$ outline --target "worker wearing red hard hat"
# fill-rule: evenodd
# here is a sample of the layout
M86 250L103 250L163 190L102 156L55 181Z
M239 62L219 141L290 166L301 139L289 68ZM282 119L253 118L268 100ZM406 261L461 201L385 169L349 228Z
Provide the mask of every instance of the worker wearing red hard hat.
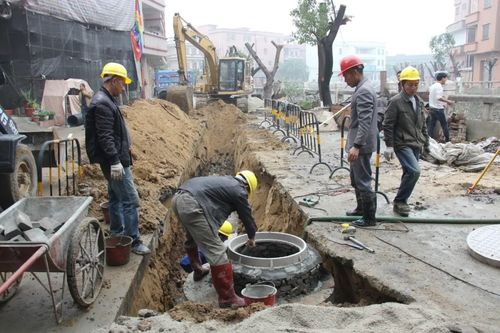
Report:
M348 160L350 164L350 174L351 184L355 190L357 206L353 211L346 212L346 215L353 216L362 216L361 218L353 222L353 224L361 227L374 226L376 223L375 215L377 206L376 199L376 195L371 186L372 177L372 173L370 161L372 153L376 150L377 137L378 133L376 107L376 93L374 88L363 73L364 66L362 60L358 57L354 55L350 55L341 59L340 66L341 71L339 75L343 76L346 83L351 87L355 89L351 98L351 119L346 146L346 150L348 153Z

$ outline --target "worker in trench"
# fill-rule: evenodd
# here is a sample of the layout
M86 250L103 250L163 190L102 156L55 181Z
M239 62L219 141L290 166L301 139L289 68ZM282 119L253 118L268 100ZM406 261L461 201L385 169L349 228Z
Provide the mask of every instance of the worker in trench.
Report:
M370 161L372 154L376 149L378 131L377 124L376 101L377 97L373 86L363 74L364 65L359 57L353 55L349 55L341 59L340 65L341 71L339 75L343 76L345 81L350 87L355 88L354 92L351 98L351 121L346 144L346 150L348 153L348 161L350 164L350 174L351 184L355 190L357 206L353 211L345 212L349 216L361 216L363 217L353 222L354 225L362 227L372 226L376 225L376 218L375 218L377 206L376 195L371 186L372 178L372 173Z
M255 236L257 228L248 200L249 195L255 192L257 187L257 179L254 173L248 170L239 171L236 176L218 176L196 177L188 180L179 187L172 200L172 208L186 232L185 248L194 272L193 277L195 281L200 281L210 270L213 285L218 295L218 303L221 308L232 307L244 307L246 302L235 293L234 286L232 265L226 254L226 247L217 234L220 227L232 212L236 211L245 228L248 238L246 246L251 248L255 247ZM198 246L210 265L210 269L203 267L198 256Z

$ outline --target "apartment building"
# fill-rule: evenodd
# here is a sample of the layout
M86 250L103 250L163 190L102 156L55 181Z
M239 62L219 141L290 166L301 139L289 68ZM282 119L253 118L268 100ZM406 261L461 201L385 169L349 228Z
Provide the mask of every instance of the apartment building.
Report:
M144 76L141 79L142 97L147 98L153 97L155 84L154 80L155 76L155 69L167 65L167 42L165 24L165 0L141 0L142 4L142 13L144 29L143 34L143 55L141 59L141 69L140 73Z
M447 32L453 34L455 41L455 52L459 65L459 71L464 82L489 82L494 86L500 86L500 0L455 0L455 22L447 27Z
M363 61L365 65L364 73L367 78L374 82L374 84L378 84L380 79L380 72L386 70L386 57L387 57L385 45L384 43L376 42L346 42L336 41L333 45L333 74L331 82L343 82L343 78L338 76L340 72L340 60L347 55L354 54L360 57Z

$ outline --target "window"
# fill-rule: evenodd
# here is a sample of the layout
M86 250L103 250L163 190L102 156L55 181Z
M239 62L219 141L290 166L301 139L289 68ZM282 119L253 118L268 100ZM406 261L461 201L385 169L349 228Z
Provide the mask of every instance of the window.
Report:
M487 9L491 7L492 5L491 0L484 0L484 9Z
M474 56L470 55L466 55L465 63L465 67L470 68L472 68L474 64Z
M466 43L471 43L475 42L476 38L476 31L477 27L475 26L470 26L472 27L468 27L466 31Z
M484 26L483 24L482 31L482 40L488 40L489 38L489 30L490 24L485 24Z

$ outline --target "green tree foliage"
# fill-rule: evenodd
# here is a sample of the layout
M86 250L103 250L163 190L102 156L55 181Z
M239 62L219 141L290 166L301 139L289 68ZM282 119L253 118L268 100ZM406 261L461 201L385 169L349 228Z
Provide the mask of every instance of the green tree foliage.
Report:
M453 36L449 33L444 33L437 36L432 37L429 46L431 50L434 59L438 68L435 69L439 70L445 70L448 60L452 55L452 51L455 45L455 41Z
M280 66L277 73L277 78L285 82L304 82L308 81L309 73L306 63L303 59L288 59L283 62Z
M290 14L293 18L294 25L298 29L293 34L294 39L300 44L317 45L319 41L327 35L329 30L329 14L331 10L330 2L323 2L319 3L315 0L298 0L298 4L297 8L291 11Z

